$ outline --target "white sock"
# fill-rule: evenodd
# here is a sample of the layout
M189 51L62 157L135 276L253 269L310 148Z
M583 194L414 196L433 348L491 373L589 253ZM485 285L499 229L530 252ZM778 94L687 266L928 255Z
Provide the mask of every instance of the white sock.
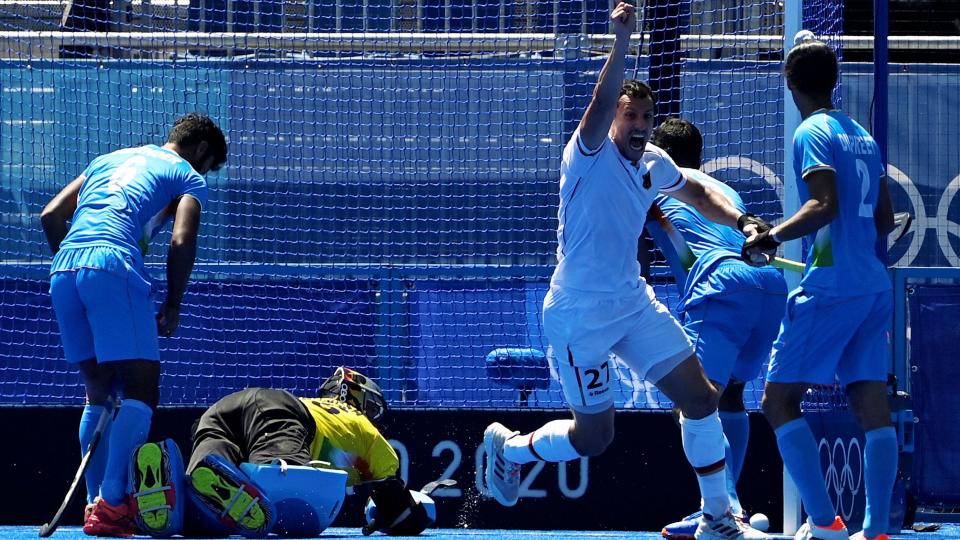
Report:
M711 415L701 419L694 420L681 416L682 443L686 457L696 471L702 497L704 512L715 518L724 516L729 507L729 498L726 485L725 446L722 425L715 410Z
M504 448L504 455L508 460L521 464L536 461L559 462L570 461L581 457L574 448L570 440L569 432L573 425L573 419L555 420L548 423L531 433L515 436L506 442Z

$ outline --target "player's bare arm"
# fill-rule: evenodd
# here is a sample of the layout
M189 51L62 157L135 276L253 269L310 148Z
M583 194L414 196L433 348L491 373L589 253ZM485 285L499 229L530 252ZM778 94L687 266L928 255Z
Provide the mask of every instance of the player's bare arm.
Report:
M47 240L53 254L59 251L60 245L69 230L68 224L77 208L79 192L86 176L80 175L63 188L43 209L40 219Z
M831 170L819 170L809 174L803 179L806 183L810 193L810 197L795 214L771 230L770 234L780 242L796 239L815 232L833 221L837 215L836 174Z
M783 242L799 238L812 233L827 225L835 219L838 214L835 171L829 170L820 170L803 177L808 187L810 197L796 213L779 225L772 228L766 232L762 231L749 235L743 249L744 259L754 264L763 264L774 255L778 246ZM760 255L765 253L766 257Z
M737 228L742 212L735 207L727 197L718 191L714 190L693 178L688 178L684 186L678 190L669 193L668 195L675 198L696 208L699 212L712 221L733 228Z
M607 135L616 112L620 90L623 84L625 67L625 55L628 49L630 36L636 25L635 7L625 2L620 2L613 10L610 17L615 35L613 48L601 71L592 99L583 116L579 126L581 140L589 150L595 150L602 144Z
M888 187L886 176L881 176L879 184L879 192L877 204L874 214L875 222L877 230L880 236L884 237L894 230L896 226L893 209Z
M167 275L168 289L166 298L157 317L160 335L171 336L178 326L180 306L195 261L200 220L201 204L191 196L184 196L178 200L172 235L167 257Z

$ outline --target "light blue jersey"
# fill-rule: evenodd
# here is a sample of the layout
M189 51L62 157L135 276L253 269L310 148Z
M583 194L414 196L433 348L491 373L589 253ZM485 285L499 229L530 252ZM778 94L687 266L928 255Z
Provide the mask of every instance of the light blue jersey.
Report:
M672 197L661 195L655 201L665 215L681 234L689 249L695 259L683 261L688 273L678 310L682 312L689 306L698 303L704 296L708 296L714 292L703 279L721 260L729 258L740 258L744 239L743 235L735 229L715 223L704 216L693 207ZM723 194L741 212L746 212L746 208L739 194L727 185L698 170L689 168L680 168L686 178L692 178L710 188ZM680 255L683 259L689 259L689 256Z
M185 195L193 197L206 206L208 191L205 180L189 163L173 151L154 145L147 146L124 149L95 158L83 173L84 180L78 196L78 203L71 226L51 269L51 273L82 267L100 268L95 255L85 256L83 261L77 260L78 248L103 247L118 249L140 267L149 242L165 224L173 218L173 203Z
M71 226L51 266L51 295L62 337L66 360L72 364L95 358L99 362L130 360L160 360L151 280L142 263L149 242L166 222L173 218L175 201L184 196L194 197L204 206L207 201L207 186L203 177L175 152L152 145L118 151L98 157L86 168Z
M835 172L838 207L835 219L810 237L811 246L807 261L807 271L801 283L802 289L838 296L862 295L890 290L891 286L885 266L877 256L875 248L877 236L874 214L879 195L879 183L884 174L877 144L865 129L841 111L821 109L813 113L801 123L794 136L794 168L799 179L818 171L830 170ZM798 182L800 202L805 203L810 197L806 182Z
M692 206L673 198L662 196L655 200L669 222L658 221L658 226L666 229L667 243L657 240L665 255L679 257L687 273L677 309L683 316L683 326L709 379L725 386L730 380L747 381L755 378L770 355L770 350L783 316L787 287L781 272L771 267L755 268L740 259L744 237L738 230L710 221ZM739 194L727 185L698 170L682 168L684 176L722 194L741 212L747 211ZM678 254L668 254L667 249L675 250Z

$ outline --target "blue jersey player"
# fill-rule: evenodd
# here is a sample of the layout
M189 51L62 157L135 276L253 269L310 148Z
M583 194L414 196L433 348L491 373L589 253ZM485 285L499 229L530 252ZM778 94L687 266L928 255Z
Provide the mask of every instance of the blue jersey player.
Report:
M758 255L770 255L780 242L809 236L812 243L807 259L807 269L799 287L789 295L787 310L772 356L763 401L763 411L773 427L783 460L799 492L809 517L795 538L831 540L848 538L845 524L836 514L824 485L815 439L801 413L800 402L808 385L840 383L845 389L855 416L866 434L864 451L866 508L863 531L853 536L860 539L886 539L891 495L897 467L897 438L891 423L885 384L888 372L886 333L891 319L893 300L887 270L875 252L876 239L892 230L893 217L878 145L864 128L841 111L834 109L831 97L839 73L835 53L823 42L809 40L796 45L787 56L783 70L794 100L804 119L794 134L794 163L802 205L797 213L769 231L749 237L744 254L755 261Z
M92 438L100 415L117 394L123 397L111 426L104 436L85 475L89 503L83 531L100 536L128 536L144 516L133 516L136 498L129 502L126 495L132 451L145 441L159 396L159 335L171 336L178 326L181 303L194 262L201 210L207 201L207 186L203 175L226 162L227 144L219 127L208 117L190 114L176 120L164 146L149 145L125 149L98 157L46 205L40 218L54 257L50 271L50 291L61 334L66 360L78 368L85 386L87 401L80 423L80 441L83 453ZM143 259L148 242L168 220L173 219L173 233L167 256L167 295L158 313L151 298L151 284ZM143 463L137 463L134 492L158 488L163 477L145 471L159 472L158 456L142 456Z
M688 271L678 309L685 332L693 344L707 376L722 391L718 409L727 445L727 479L731 510L736 517L745 515L734 487L741 472L749 438L749 421L743 402L745 382L755 379L767 361L783 315L787 292L787 286L781 272L773 268L756 268L745 263L741 258L744 237L735 230L710 221L692 206L674 198L660 195L655 201L665 217L680 235L679 246L661 246L661 250L675 248ZM688 178L693 178L721 193L741 212L747 211L742 199L732 188L700 171L703 140L697 127L686 120L670 118L655 130L651 142L666 151ZM674 540L693 538L699 521L699 512L664 528L663 535Z

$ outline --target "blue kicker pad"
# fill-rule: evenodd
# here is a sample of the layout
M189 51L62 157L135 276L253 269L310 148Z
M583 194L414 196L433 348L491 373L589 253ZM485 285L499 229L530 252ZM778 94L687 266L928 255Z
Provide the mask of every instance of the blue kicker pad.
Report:
M269 534L275 525L277 514L275 505L263 489L228 460L218 455L210 454L201 461L197 468L205 467L210 469L227 484L240 487L250 499L254 499L265 515L267 521L260 527L255 529L244 527L233 519L223 509L209 501L197 491L190 476L187 477L189 505L187 527L186 532L192 535L211 536L228 536L236 533L249 538L264 538Z
M272 531L280 536L301 537L318 536L333 522L342 507L346 492L347 472L335 469L317 468L310 466L291 466L281 462L277 464L259 464L243 463L239 468L264 490L275 504L277 511L277 522Z
M186 498L184 487L184 467L182 455L177 444L171 438L158 443L146 443L137 448L131 458L129 474L129 493L133 501L135 513L135 521L142 532L158 538L164 538L183 533ZM138 473L138 457L140 450L149 445L159 446L161 453L159 484L142 490L137 485L138 476L142 475L148 483L157 484L153 479L157 472L144 470ZM159 517L161 522L164 513L166 513L166 524L155 529L157 520L144 519L151 514ZM163 498L157 497L158 493L163 494Z

